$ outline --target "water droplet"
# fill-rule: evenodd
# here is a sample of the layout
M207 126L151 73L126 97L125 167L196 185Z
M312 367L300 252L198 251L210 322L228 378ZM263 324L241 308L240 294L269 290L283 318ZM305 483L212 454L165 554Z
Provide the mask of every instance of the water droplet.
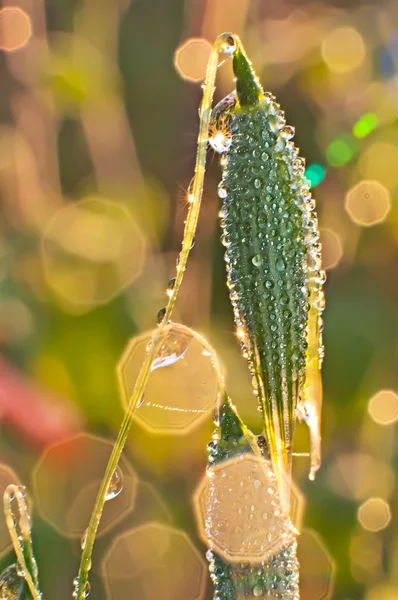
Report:
M193 340L193 335L182 327L173 327L169 332L164 342L152 364L151 370L152 372L159 368L170 366L185 356L192 338Z
M166 308L163 308L159 310L157 314L157 323L160 324L163 320L164 317L166 313Z
M257 178L254 181L254 186L257 190L258 189L262 186L262 182L261 179Z
M84 550L86 544L87 536L88 529L86 529L81 539L81 550Z
M287 125L288 126L285 126L281 129L280 134L285 140L289 140L293 138L295 134L295 128L291 126Z
M252 259L252 261L253 265L257 267L261 266L262 262L261 256L260 254L256 254Z
M262 585L258 584L256 584L253 588L253 595L256 597L262 596L264 592L264 589Z
M212 111L211 115L210 128L211 133L209 137L209 144L217 153L225 153L230 149L232 138L230 130L230 125L232 114L233 114L236 102L236 92L234 91L216 105Z
M235 527L234 532L238 534L244 533L243 532L243 531L242 527L240 527L239 525Z
M0 600L17 600L22 583L17 571L16 565L15 564L8 567L1 573L0 578Z
M118 496L121 492L123 488L123 474L120 468L121 467L117 467L112 476L112 478L107 491L105 499L107 501L113 499Z
M17 490L20 496L22 497L26 497L27 493L26 486L22 485L18 485L17 488Z
M218 195L220 199L222 199L226 198L228 194L226 189L224 187L220 186L218 188Z
M25 572L22 566L18 563L17 562L16 572L18 576L22 578L25 577Z
M166 292L169 297L171 296L175 287L176 280L175 276L174 278L170 279L167 286L167 290Z
M231 145L232 139L230 135L227 135L220 130L219 131L215 131L211 137L209 137L209 143L213 150L219 153L223 153L228 151Z
M286 267L285 263L284 262L282 258L278 259L276 263L276 267L279 272L281 272L285 271Z

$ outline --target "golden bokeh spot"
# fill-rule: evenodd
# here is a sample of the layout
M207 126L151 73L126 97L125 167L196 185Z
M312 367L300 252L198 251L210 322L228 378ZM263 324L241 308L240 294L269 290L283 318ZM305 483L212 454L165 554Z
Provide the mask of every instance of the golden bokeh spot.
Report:
M17 475L11 468L4 464L0 464L0 500L2 505L4 492L8 485L12 484L19 485L21 483ZM4 516L2 514L2 518L0 520L0 557L9 551L12 545L11 540Z
M334 492L346 498L361 501L377 492L378 495L388 499L393 492L395 485L395 475L393 470L389 464L380 460L369 454L357 452L339 454L328 468L328 478L329 484Z
M368 146L361 155L358 166L361 176L367 180L376 180L389 187L393 187L398 184L398 171L396 168L398 161L398 145L384 141L376 141Z
M391 208L391 200L390 195L386 187L377 181L371 180L365 180L360 182L348 191L345 203L345 208L351 219L357 224L362 226L369 227L383 222L386 218Z
M370 498L364 502L358 509L357 517L359 522L364 529L368 531L375 532L385 529L389 524L391 520L391 512L389 504L381 498Z
M351 537L350 551L351 569L354 579L360 583L367 585L371 583L379 580L383 570L382 562L383 548L382 542L378 536L370 532L360 529Z
M343 255L343 250L342 241L340 235L330 228L320 228L320 239L322 246L322 265L325 270L330 270L336 267L339 263Z
M22 8L15 6L9 6L1 9L0 12L0 50L11 52L24 47L28 42L32 34L32 26L30 17Z
M372 588L368 591L366 595L365 600L396 600L398 597L398 586L391 583L383 583L385 584L378 585Z
M62 535L70 537L81 537L87 527L98 491L110 456L113 444L105 439L82 433L50 446L43 453L33 471L33 487L34 497L40 516ZM118 475L114 477L109 499L105 504L104 511L99 527L99 536L108 531L134 509L138 480L135 473L126 459L122 457L118 471Z
M347 26L337 28L331 31L322 42L321 53L323 59L330 71L338 73L347 73L359 67L362 63L365 57L365 45L362 37L356 29Z
M207 65L212 47L209 41L203 38L190 38L176 49L174 57L174 64L180 76L184 79L192 81L202 81L205 77Z
M368 410L369 414L376 423L382 425L390 425L396 423L398 420L398 396L393 390L381 390L373 396L369 401L368 406Z
M92 197L62 208L53 216L44 232L42 239L42 255L46 276L49 284L60 297L73 307L82 307L86 310L96 305L106 303L132 283L141 274L145 253L145 242L140 230L126 209L122 206L101 198Z
M150 522L125 532L114 540L102 563L102 568L108 599L113 600L130 597L134 589L134 597L144 600L152 600L159 597L163 600L175 600L179 598L186 600L200 600L204 598L207 576L207 570L204 560L185 533L174 528L154 522Z
M216 552L231 562L261 562L279 551L293 539L293 530L290 518L285 516L283 512L274 475L269 462L254 455L246 454L220 464L208 471L194 496L194 505L201 538Z
M335 576L335 565L331 556L318 533L313 530L304 530L298 538L298 558L300 566L300 577L299 581L300 593L300 598L311 600L330 600L333 595Z
M166 338L153 364L144 395L134 414L134 419L147 430L159 433L186 434L208 417L215 405L218 394L218 379L212 356L206 351L199 335L187 327L174 323L168 326ZM126 406L130 399L145 355L147 346L151 339L152 331L139 336L134 337L128 344L118 365L118 376L123 404Z

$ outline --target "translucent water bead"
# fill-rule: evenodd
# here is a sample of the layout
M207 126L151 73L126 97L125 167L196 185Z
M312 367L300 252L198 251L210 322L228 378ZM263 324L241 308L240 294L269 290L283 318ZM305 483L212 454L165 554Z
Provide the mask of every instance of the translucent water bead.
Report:
M193 336L189 329L182 327L180 327L171 332L167 335L166 339L153 362L151 369L152 373L156 369L169 366L173 364L184 357L193 338Z
M80 592L80 584L79 579L77 576L73 581L73 591L72 596L73 598L77 598ZM85 598L89 597L90 591L90 586L89 582L86 582L84 591L83 596Z
M83 433L73 436L46 448L33 470L33 482L35 497L35 506L42 517L63 536L81 538L87 526L112 449L112 441ZM98 530L99 536L113 527L128 514L134 510L138 478L125 456L122 456L116 471L111 480L103 513Z
M0 576L0 600L17 600L22 582L20 577L17 571L17 566L14 564L5 569Z
M123 488L123 474L119 466L114 472L110 483L107 492L105 499L107 501L112 499L118 496L121 492Z
M236 92L235 90L218 103L214 108L211 115L209 143L213 150L219 153L225 153L230 149L232 138L230 130L230 126L231 116L236 104Z

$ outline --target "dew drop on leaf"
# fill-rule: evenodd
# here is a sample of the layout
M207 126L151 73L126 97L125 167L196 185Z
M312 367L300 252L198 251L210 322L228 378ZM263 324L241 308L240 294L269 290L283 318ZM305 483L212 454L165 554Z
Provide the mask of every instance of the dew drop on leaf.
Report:
M87 532L88 530L86 529L83 534L81 540L81 550L84 550L86 544L87 538Z
M19 594L21 583L22 585L21 579L17 572L17 568L15 564L8 567L1 573L0 578L0 600L16 600Z
M252 258L252 262L254 266L258 267L261 266L262 263L261 256L259 253Z
M281 129L280 134L285 140L289 140L293 138L295 134L295 130L294 127L287 125Z

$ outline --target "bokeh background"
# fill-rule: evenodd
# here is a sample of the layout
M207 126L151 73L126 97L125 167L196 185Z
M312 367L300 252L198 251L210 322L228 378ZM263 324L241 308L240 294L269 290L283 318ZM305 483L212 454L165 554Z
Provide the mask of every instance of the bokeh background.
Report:
M165 305L167 282L173 276L187 209L187 191L193 170L202 79L211 44L219 33L230 30L240 35L265 88L275 93L295 133L316 196L328 279L326 285L323 439L323 466L314 483L308 481L308 458L294 458L294 474L304 531L303 599L390 600L398 598L397 378L398 138L398 3L393 0L277 0L12 0L1 3L0 18L0 461L0 488L17 479L27 485L32 498L34 540L45 598L70 598L81 540L106 460L146 343L146 333L156 325L156 313ZM175 344L191 344L184 360L153 374L143 408L134 423L123 461L123 492L108 502L90 579L94 599L211 598L211 589L194 516L193 497L205 471L206 445L212 434L211 410L215 401L215 381L208 359L180 329ZM245 364L239 353L226 286L217 212L218 158L210 152L200 223L174 319L202 333L215 348L224 367L231 396L249 425L258 432L259 420ZM216 100L233 89L230 64L219 69ZM0 525L1 564L5 567L14 561L4 524ZM296 451L308 452L308 434L299 426Z

